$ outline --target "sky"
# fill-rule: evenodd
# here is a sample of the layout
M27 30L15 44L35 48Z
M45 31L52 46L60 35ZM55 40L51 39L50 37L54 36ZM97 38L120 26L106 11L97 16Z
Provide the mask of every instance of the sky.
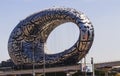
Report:
M75 8L76 10L84 12L89 18L93 25L94 26L95 34L94 42L88 54L87 55L87 60L90 60L91 57L93 57L95 62L97 63L99 62L118 61L120 60L120 21L120 0L0 0L0 61L4 61L10 58L9 56L7 47L8 41L10 34L14 28L20 21L24 19L28 16L34 13L42 10L47 8L58 7L64 7ZM72 31L77 33L75 35L71 33L69 33L71 34L65 37L69 40L74 40L70 42L74 42L78 36L77 36L78 34L76 27L72 26L75 24L70 24L73 28L65 26L67 28L61 30L68 33L67 31L70 29L71 29L75 28L76 29ZM75 37L68 37L74 35ZM52 45L55 45L53 42ZM54 36L52 37L56 37L58 36ZM62 41L57 42L58 43ZM69 29L67 29L68 27ZM61 31L60 33L62 33ZM68 39L70 38L72 39ZM51 41L52 43L52 40Z

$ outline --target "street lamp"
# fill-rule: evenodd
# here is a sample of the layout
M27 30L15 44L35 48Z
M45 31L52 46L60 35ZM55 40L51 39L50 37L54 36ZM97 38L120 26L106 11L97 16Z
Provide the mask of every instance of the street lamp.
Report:
M32 35L33 39L33 43L32 48L33 46L32 53L32 62L33 72L33 76L35 76L35 63L34 65L35 61L35 55L34 57L35 51L35 40L36 36L34 35Z
M43 55L44 53L43 58L43 72L44 76L46 76L45 71L45 57L46 59L45 54L45 43L43 43Z
M92 76L95 76L94 64L93 56L92 58L91 56L91 60L92 68Z
M35 76L35 63L34 65L35 61L35 55L34 57L35 53L35 40L36 36L34 35L29 36L34 39L31 40L32 44L31 48L32 54L32 58L31 56L32 60L31 64L32 62L32 72L33 76ZM22 44L27 43L23 40L21 43L21 48L23 52L23 47L24 45ZM22 63L22 65L23 65L23 64Z
M86 56L84 58L84 67L87 67L86 66ZM85 71L85 76L87 76L86 68L85 68L84 73Z
M43 39L41 42L43 53L43 75L46 76L45 71L45 63L46 65L45 58L46 60L45 53L45 44Z

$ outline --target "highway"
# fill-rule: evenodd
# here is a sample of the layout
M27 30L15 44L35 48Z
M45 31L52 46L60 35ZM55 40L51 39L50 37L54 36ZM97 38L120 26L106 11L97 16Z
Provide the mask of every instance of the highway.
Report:
M45 68L45 72L47 73L52 72L63 72L74 71L81 70L81 65L71 65L73 66L69 66L55 67L49 68ZM12 70L0 71L0 76L12 75L25 74L32 74L33 73L33 70L31 69L27 70ZM120 61L116 61L112 62L107 62L101 63L97 63L93 66L95 66L95 69L102 68L107 67L105 66L110 67L111 67L111 68L115 66L120 66ZM37 73L40 73L38 74L43 73L43 69L35 69L34 71L37 75Z
M51 72L62 72L73 71L80 70L80 65L75 65L71 66L67 66L59 67L50 68L46 68L45 71L46 73ZM12 75L23 74L32 74L33 72L33 70L31 69L29 70L16 70L2 71L0 72L0 76ZM34 72L37 73L43 73L43 69L35 69Z

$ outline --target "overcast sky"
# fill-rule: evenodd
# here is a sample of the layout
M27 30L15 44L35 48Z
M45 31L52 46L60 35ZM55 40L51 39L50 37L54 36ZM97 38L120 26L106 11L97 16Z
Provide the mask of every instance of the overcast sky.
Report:
M64 7L75 8L76 10L84 12L89 18L91 21L94 27L95 31L95 37L93 45L89 52L87 60L88 59L89 61L90 57L94 57L94 61L96 62L100 62L113 61L120 60L120 0L0 0L0 61L2 61L8 59L9 59L9 53L8 55L7 45L10 34L14 28L18 23L29 15L47 8L56 7ZM64 32L67 32L69 30L64 30ZM67 35L69 36L67 37L70 38L71 35ZM67 28L71 28L71 29L73 28L69 27ZM76 34L78 35L77 32ZM74 37L75 38L78 36ZM62 33L61 31L60 33ZM75 40L74 38L73 40ZM54 45L53 43L52 45Z

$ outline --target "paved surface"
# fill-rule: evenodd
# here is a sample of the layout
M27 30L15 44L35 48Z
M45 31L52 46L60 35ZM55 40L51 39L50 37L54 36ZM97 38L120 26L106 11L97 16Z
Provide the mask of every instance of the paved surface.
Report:
M62 72L73 71L80 70L80 65L74 65L72 66L67 66L61 67L49 68L45 69L45 72L48 72L46 73L51 72ZM17 71L13 70L12 70L0 72L0 76L5 75L10 75L23 74L32 74L33 72L33 70L31 69L29 70L15 70ZM35 69L35 73L43 73L43 69Z
M109 62L97 63L95 65L96 68L108 67L119 66L120 66L120 61L113 61Z
M57 67L51 68L47 68L46 67L45 72L49 73L47 72L61 72L74 71L82 69L80 67L80 65L74 65L73 66L69 66ZM10 75L23 74L32 74L33 72L33 70L31 69L29 70L12 70L0 71L0 76L6 75ZM95 64L95 68L100 68L109 67L120 66L120 61L113 61L115 62L111 62L97 63ZM35 69L35 73L43 73L43 69Z

